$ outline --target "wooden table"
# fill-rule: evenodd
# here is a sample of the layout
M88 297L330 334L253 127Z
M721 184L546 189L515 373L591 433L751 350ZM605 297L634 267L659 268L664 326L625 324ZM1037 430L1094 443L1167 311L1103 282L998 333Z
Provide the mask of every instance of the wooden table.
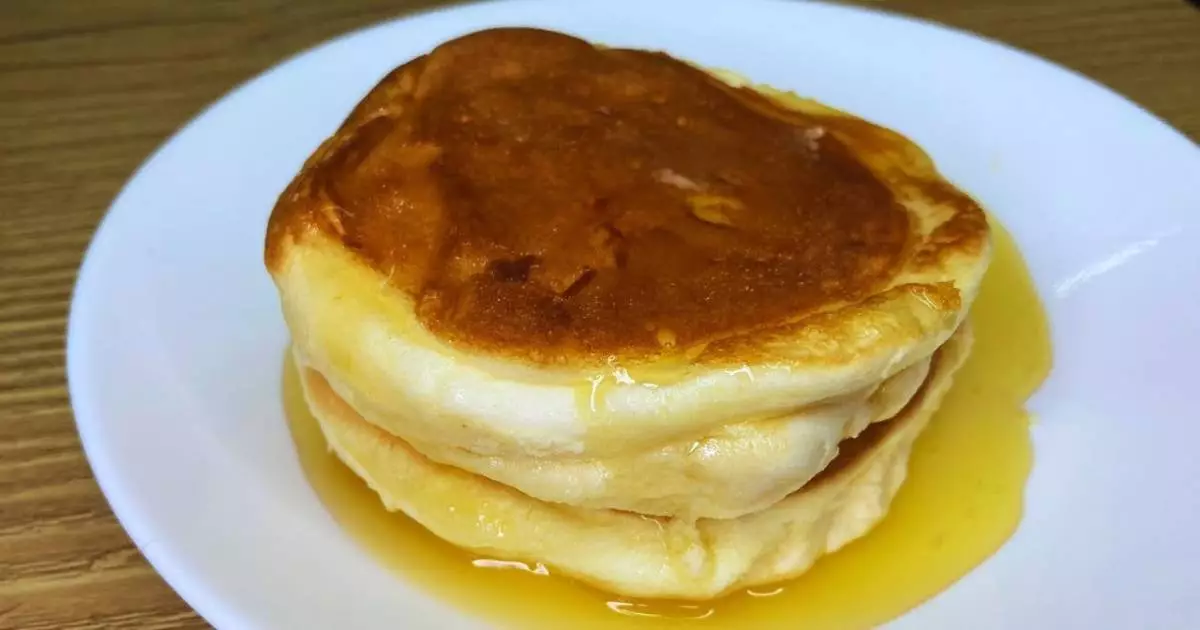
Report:
M207 627L142 560L111 514L91 475L75 433L64 380L64 328L74 274L94 227L115 193L140 162L176 128L232 87L286 57L331 36L431 3L388 0L224 0L4 0L0 5L0 629L181 628ZM1183 0L889 0L869 3L938 20L1006 41L1086 73L1125 94L1195 138L1200 138L1200 12Z

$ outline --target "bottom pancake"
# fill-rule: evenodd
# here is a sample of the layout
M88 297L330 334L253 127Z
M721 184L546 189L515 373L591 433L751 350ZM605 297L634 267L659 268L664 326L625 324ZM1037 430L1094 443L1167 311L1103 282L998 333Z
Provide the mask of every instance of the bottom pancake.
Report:
M764 510L733 519L685 521L603 509L587 509L539 501L497 482L428 460L403 441L368 423L335 394L320 374L310 369L300 369L305 397L332 450L377 493L388 510L400 510L443 539L486 557L540 562L555 571L619 595L650 598L707 599L738 589L791 578L803 573L820 557L867 533L882 518L905 477L911 445L932 416L969 351L971 336L965 325L936 354L928 378L910 404L891 420L874 425L855 438L842 443L838 457L804 488Z

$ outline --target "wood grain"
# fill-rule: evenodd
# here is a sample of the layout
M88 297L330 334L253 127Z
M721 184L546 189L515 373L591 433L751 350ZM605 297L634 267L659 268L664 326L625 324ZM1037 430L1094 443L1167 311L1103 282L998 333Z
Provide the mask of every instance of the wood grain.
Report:
M326 38L430 3L383 0L237 0L193 2L142 0L7 0L0 4L0 629L199 628L207 626L179 600L142 559L112 517L79 449L64 382L64 328L72 283L85 246L108 203L137 165L176 128L232 87L286 57ZM1125 94L1196 139L1200 132L1200 13L1182 0L896 0L863 3L929 18L997 38L1079 70Z

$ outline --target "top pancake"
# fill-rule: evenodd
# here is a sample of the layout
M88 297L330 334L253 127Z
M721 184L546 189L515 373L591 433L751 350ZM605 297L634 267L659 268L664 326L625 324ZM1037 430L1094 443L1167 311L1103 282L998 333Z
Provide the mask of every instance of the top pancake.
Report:
M979 206L941 179L921 151L896 134L809 102L740 85L661 54L635 50L603 49L567 35L531 29L494 29L453 40L395 70L370 92L331 139L322 145L279 199L267 233L267 264L279 279L293 258L327 255L370 270L437 341L464 352L535 364L600 365L614 357L629 365L683 356L688 363L749 363L779 359L779 347L843 337L878 323L873 315L928 308L943 339L956 324L987 262L987 224ZM852 362L857 345L829 353L822 361Z

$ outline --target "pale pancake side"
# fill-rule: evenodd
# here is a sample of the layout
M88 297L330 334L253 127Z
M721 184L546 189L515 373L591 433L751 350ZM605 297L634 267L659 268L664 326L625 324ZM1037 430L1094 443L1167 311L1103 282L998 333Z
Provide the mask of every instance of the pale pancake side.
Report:
M596 509L604 508L693 520L697 518L734 518L766 508L803 486L837 455L840 441L856 436L871 423L886 420L899 413L925 381L931 361L927 359L914 364L870 390L832 400L777 418L747 420L719 427L709 432L686 437L656 448L601 457L542 457L483 455L406 432L393 434L436 463L454 466L507 485L540 500ZM305 365L304 358L296 351L298 361ZM396 428L401 431L412 426L408 424Z
M592 510L545 503L487 479L454 468L433 463L400 440L367 423L313 372L304 372L305 395L335 453L377 492L388 509L403 511L442 538L478 554L499 559L537 560L557 571L618 594L638 597L706 599L740 588L782 580L805 572L817 558L868 532L885 514L892 498L902 484L912 443L935 411L970 349L970 333L965 328L940 349L925 386L900 414L871 432L872 440L856 447L851 461L836 461L827 474L766 510L736 519L685 521L607 510Z

